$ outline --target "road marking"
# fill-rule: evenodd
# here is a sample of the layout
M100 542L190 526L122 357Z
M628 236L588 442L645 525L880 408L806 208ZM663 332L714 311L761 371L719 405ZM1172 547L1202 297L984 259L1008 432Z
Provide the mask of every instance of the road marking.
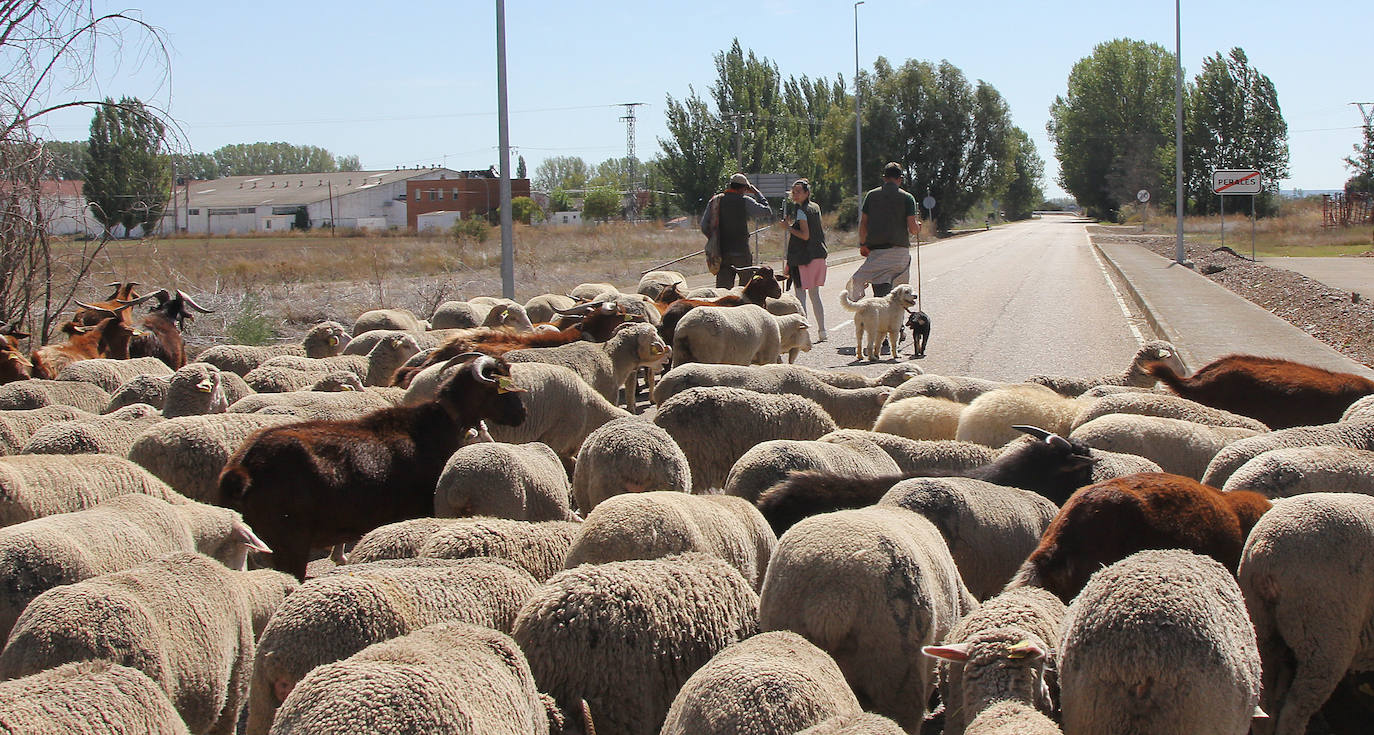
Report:
M1138 345L1143 345L1146 341L1132 319L1132 315L1125 299L1113 281L1102 257L1092 245L1091 239L1084 228L1084 237L1098 267L1114 296L1130 330Z

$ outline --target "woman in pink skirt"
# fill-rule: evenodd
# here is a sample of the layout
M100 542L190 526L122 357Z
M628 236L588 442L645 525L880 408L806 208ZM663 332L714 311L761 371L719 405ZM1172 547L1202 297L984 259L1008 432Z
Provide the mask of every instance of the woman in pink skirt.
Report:
M785 258L785 272L794 288L796 296L801 303L803 316L807 314L808 296L816 319L816 342L826 342L827 334L820 289L825 282L827 269L825 240L819 207L810 198L810 183L804 178L796 181L791 188L790 199L795 206L784 206L782 223L789 233Z

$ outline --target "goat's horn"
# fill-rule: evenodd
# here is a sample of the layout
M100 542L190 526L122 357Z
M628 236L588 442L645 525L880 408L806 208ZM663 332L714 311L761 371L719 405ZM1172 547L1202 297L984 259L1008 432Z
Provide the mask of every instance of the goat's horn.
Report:
M474 378L479 382L487 384L493 384L497 383L497 379L493 374L498 366L497 361L492 356L482 355L473 361L470 369Z
M149 294L130 300L122 300L116 299L117 302L126 306L136 306L159 296L159 294L166 294L166 290L160 290L160 291Z
M1034 437L1040 440L1048 442L1053 435L1053 433L1038 427L1029 425L1013 425L1012 428Z
M562 315L580 315L585 313L598 306L598 304L588 303L583 303L564 309L554 309L555 313Z
M73 300L79 307L93 311L106 313L112 316L118 316L119 312L104 307L87 304L78 300ZM120 311L127 307L121 307Z
M109 288L114 287L119 287L123 285L123 283L119 281L116 281L105 284L105 287Z
M213 311L200 306L188 295L185 292L178 290L177 295L188 305L192 308L201 313L213 313Z

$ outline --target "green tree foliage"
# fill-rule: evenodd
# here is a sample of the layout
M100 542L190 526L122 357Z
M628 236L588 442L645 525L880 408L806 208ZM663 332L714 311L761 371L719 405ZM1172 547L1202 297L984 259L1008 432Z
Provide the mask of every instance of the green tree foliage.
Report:
M637 161L633 161L628 157L621 157L607 159L596 166L595 171L588 181L590 187L606 186L622 190L629 190L635 188L633 177L635 170L642 166Z
M664 177L682 198L684 206L691 212L702 211L710 197L721 188L727 165L734 167L733 155L728 152L724 127L705 101L689 86L689 96L680 103L668 95L666 102L666 122L670 138L659 138L663 153L659 163Z
M173 154L173 162L176 174L180 178L203 180L209 180L216 179L221 177L218 163L213 155L205 153L193 153L189 154Z
M1044 164L1037 152L1033 142L1025 131L1015 127L1010 133L1010 140L1013 176L1001 196L1002 208L1008 218L1013 220L1028 218L1044 199L1042 185Z
M308 145L295 145L284 142L258 142L254 143L226 145L214 151L213 155L219 167L219 176L268 175L331 172L338 171L340 161L326 149ZM358 163L354 160L348 163Z
M550 211L557 212L565 212L574 210L571 195L566 191L562 189L554 189L549 194L549 201Z
M166 132L164 125L136 98L123 98L117 103L107 98L105 104L96 110L91 126L85 194L95 217L108 231L121 224L127 232L141 225L146 233L159 222L170 197L171 181L171 160L164 150Z
M1119 38L1096 46L1092 55L1077 62L1069 74L1066 95L1057 97L1051 107L1047 129L1060 165L1059 184L1094 216L1114 218L1122 202L1132 201L1139 188L1160 191L1171 177L1174 106L1174 56L1159 45Z
M46 141L43 146L48 158L48 165L47 176L50 178L68 180L84 180L87 165L88 153L88 141Z
M715 56L717 79L710 92L726 134L730 136L734 162L733 170L748 172L775 171L782 162L777 144L781 136L782 107L781 78L776 64L766 58L758 59L752 51L745 54L736 38L730 49Z
M531 197L514 197L511 202L512 215L514 220L529 225L534 218L542 219L542 211Z
M605 220L620 216L622 212L622 198L620 192L612 187L603 186L594 188L586 193L583 204L582 215L583 221Z
M847 185L853 179L835 166L826 144L827 123L833 115L839 131L845 123L853 129L853 98L846 92L843 77L812 80L803 75L800 79L790 78L782 85L784 115L778 151L782 159L781 168L795 172L809 180L812 186L811 197L828 212L836 207L847 192L853 194Z
M1367 192L1374 193L1374 126L1366 125L1363 129L1363 144L1354 146L1354 155L1345 158L1345 164L1355 174L1346 183L1345 188L1347 192Z
M518 159L515 176L516 179L523 179L527 178L527 165L522 154Z
M582 158L575 156L554 156L544 160L536 167L532 184L533 188L540 191L553 191L557 189L570 190L580 190L586 187L590 174L588 164Z
M363 169L359 156L354 153L349 155L339 155L334 157L336 170L342 172L362 171ZM301 173L318 173L314 171L302 171Z
M1269 211L1277 194L1278 180L1288 177L1287 129L1272 81L1249 65L1245 51L1234 47L1225 58L1220 52L1205 59L1200 72L1189 87L1184 142L1186 195L1194 213L1204 214L1218 211L1219 202L1211 187L1211 174L1215 169L1253 168L1261 171L1267 193L1261 196L1260 211Z

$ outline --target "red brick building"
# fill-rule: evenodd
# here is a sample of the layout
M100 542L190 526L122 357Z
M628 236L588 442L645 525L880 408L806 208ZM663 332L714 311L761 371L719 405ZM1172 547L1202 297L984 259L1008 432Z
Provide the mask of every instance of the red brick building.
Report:
M407 182L406 197L407 225L412 229L416 228L418 214L438 211L461 211L464 218L498 209L500 202L500 178L466 177L466 178L417 180ZM511 179L511 198L531 196L530 180L526 179Z

